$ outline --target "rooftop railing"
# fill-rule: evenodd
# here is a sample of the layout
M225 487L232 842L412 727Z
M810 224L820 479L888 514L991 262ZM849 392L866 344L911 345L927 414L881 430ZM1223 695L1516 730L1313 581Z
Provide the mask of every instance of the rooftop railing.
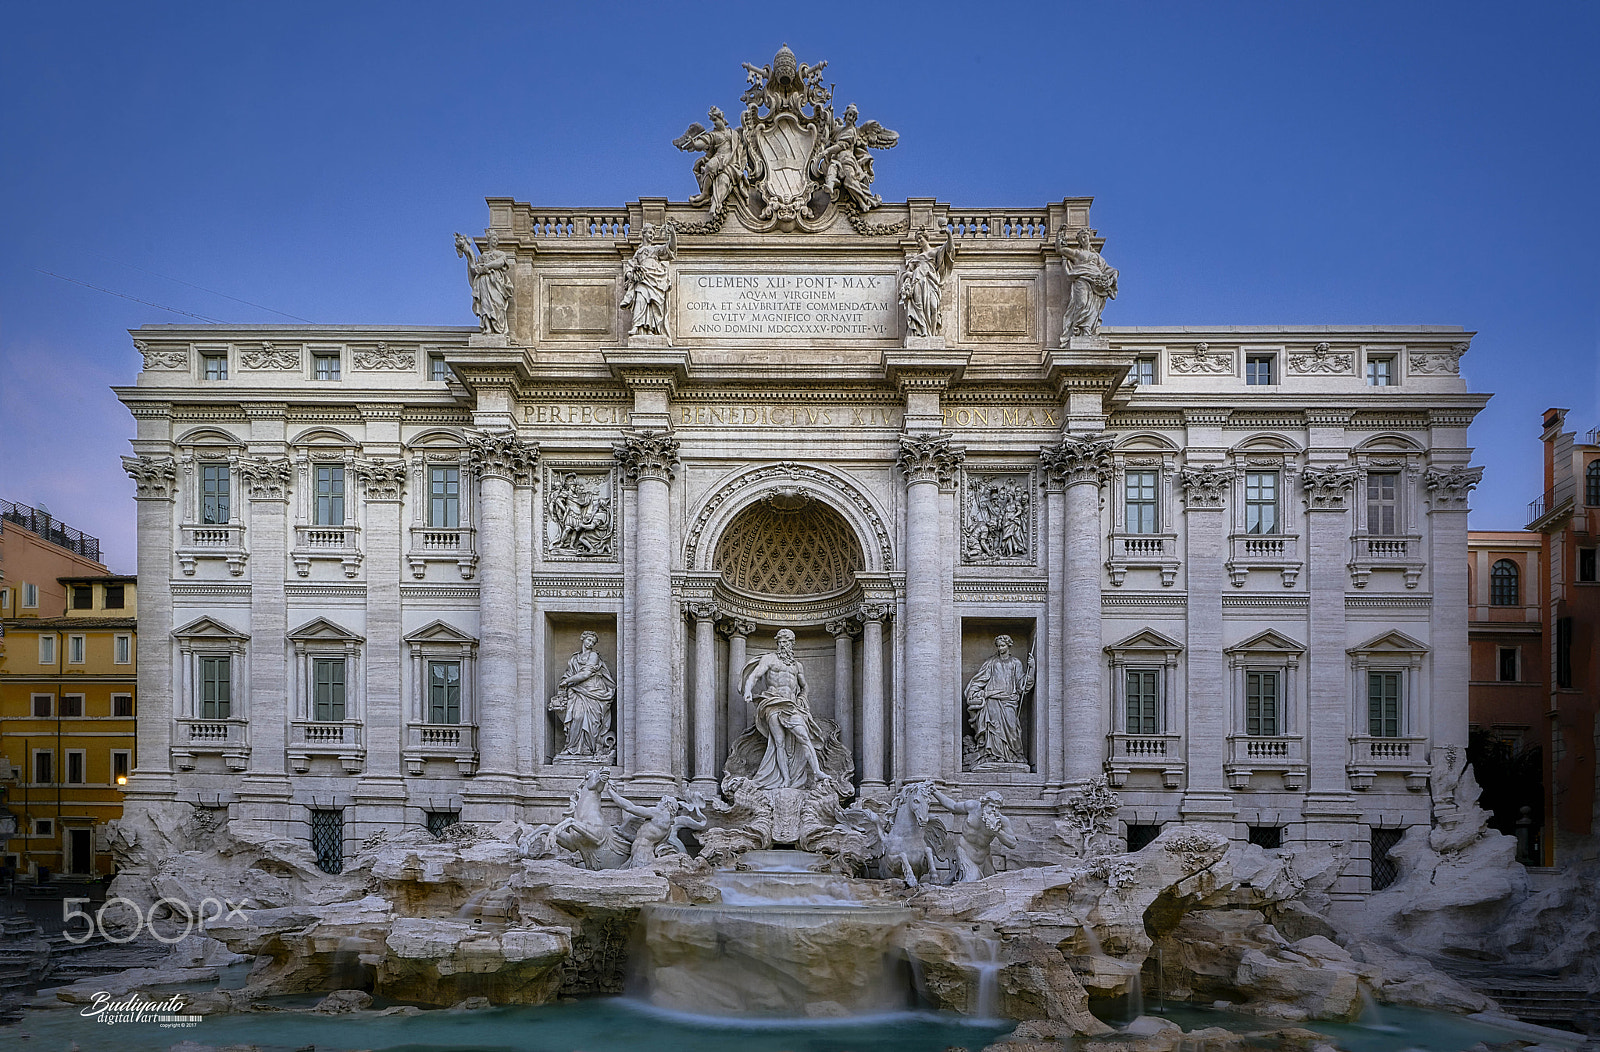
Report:
M96 562L100 562L100 541L55 519L49 512L7 501L0 501L0 519L16 524L50 543Z

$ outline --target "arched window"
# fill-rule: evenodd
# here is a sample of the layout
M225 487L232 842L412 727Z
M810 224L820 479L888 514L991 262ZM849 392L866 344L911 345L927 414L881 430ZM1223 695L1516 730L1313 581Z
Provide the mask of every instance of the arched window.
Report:
M1490 604L1497 606L1515 606L1520 604L1519 569L1514 561L1507 559L1502 559L1495 562L1491 569Z
M1585 504L1591 506L1600 506L1600 459L1595 459L1588 463L1585 474Z

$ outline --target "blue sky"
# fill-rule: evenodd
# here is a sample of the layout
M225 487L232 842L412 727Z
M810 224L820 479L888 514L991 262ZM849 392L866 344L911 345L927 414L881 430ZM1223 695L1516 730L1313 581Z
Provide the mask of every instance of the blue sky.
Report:
M877 188L885 197L931 196L963 206L1032 205L1089 194L1123 293L1106 312L1107 324L1430 323L1479 331L1464 366L1471 388L1496 395L1471 432L1487 477L1475 496L1474 528L1518 528L1540 482L1539 412L1566 405L1579 432L1600 424L1600 268L1596 262L1600 135L1600 4L1099 3L733 4L8 4L0 23L0 497L38 505L101 539L113 569L133 569L131 485L118 467L134 425L107 387L132 382L140 362L124 330L188 318L45 274L41 270L223 322L471 324L470 300L450 234L484 228L486 195L557 205L616 205L643 196L690 196L690 162L670 141L712 104L735 108L745 59L764 64L784 41L806 62L826 58L840 97L901 134L901 146L879 159Z

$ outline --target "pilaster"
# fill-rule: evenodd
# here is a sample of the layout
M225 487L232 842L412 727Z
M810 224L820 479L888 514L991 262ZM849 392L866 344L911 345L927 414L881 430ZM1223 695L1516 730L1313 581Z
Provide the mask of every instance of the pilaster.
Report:
M1179 477L1184 500L1185 544L1184 569L1187 589L1184 712L1177 715L1185 739L1188 782L1180 809L1185 820L1208 824L1231 836L1236 804L1224 784L1224 767L1227 757L1227 738L1232 728L1224 649L1222 600L1227 539L1226 498L1234 472L1209 463L1183 468Z
M137 691L140 718L135 767L127 787L128 794L170 795L175 788L171 758L172 736L176 719L171 634L174 628L171 590L174 506L177 494L176 463L170 455L122 457L123 468L135 483L138 580L146 584L139 598L139 631L137 637Z
M1346 792L1351 718L1347 684L1347 638L1344 597L1351 529L1350 501L1359 473L1351 467L1305 467L1300 478L1306 513L1308 611L1306 721L1303 733L1309 756L1309 790L1314 793Z
M246 818L283 821L281 806L292 792L286 769L286 736L292 714L288 711L289 673L285 642L288 632L285 587L290 540L287 490L291 469L287 458L267 455L240 461L237 471L249 502L249 526L252 551L248 566L251 583L250 639L248 652L250 692L244 700L244 716L249 722L250 762L239 792ZM267 447L274 453L281 449L276 442Z
M1454 466L1429 467L1423 478L1428 501L1429 568L1432 596L1430 611L1431 678L1429 694L1431 699L1430 732L1433 745L1466 747L1468 726L1468 681L1470 677L1470 652L1467 631L1468 609L1467 571L1462 554L1467 550L1469 494L1482 479L1482 467Z

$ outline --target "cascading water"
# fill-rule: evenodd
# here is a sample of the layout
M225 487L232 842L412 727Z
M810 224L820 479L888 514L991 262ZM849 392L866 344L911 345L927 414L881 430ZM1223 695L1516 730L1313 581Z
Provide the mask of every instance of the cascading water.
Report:
M723 901L710 904L654 904L644 908L644 949L641 973L652 1004L679 1011L710 1015L788 1017L853 1015L905 1008L908 987L895 946L897 931L913 917L911 909L880 899L878 890L862 882L808 870L820 857L793 851L748 852L743 858L746 870L721 870L711 878Z
M992 936L988 937L974 936L972 940L973 945L971 966L975 977L974 987L975 995L968 1014L983 1020L1000 1018L999 1001L999 976L1003 966L999 958L999 940Z

